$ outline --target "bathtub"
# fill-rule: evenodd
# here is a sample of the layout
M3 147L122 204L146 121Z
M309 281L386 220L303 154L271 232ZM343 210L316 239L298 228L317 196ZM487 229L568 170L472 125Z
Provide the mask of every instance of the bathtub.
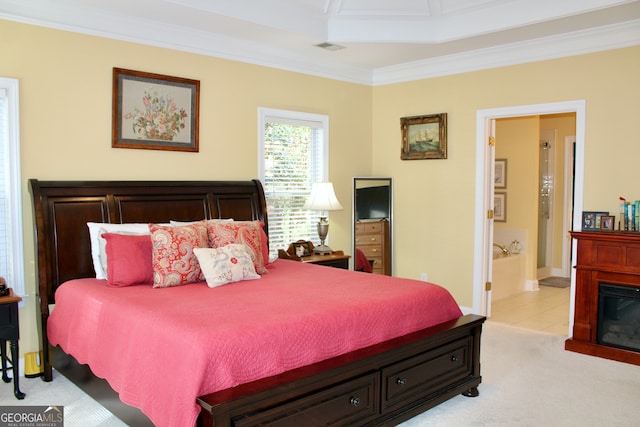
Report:
M497 255L494 251L494 256L492 266L492 278L491 295L492 301L496 301L505 298L521 293L527 290L526 279L526 255L522 254L503 255L499 253Z

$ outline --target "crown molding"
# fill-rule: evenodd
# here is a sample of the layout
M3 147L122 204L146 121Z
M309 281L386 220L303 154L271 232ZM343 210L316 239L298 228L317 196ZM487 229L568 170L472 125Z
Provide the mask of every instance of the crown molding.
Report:
M586 30L577 31L551 37L547 37L451 55L375 69L373 73L372 86L381 85L425 79L474 71L573 56L626 47L640 45L640 19L624 23L609 25Z
M374 69L366 69L334 62L320 60L316 54L294 55L288 50L199 30L158 23L154 21L82 11L82 20L75 16L75 22L83 22L82 26L72 23L69 18L57 13L48 14L41 11L27 10L19 16L14 14L0 13L0 18L45 27L204 55L370 86L390 84L551 59L631 46L640 45L640 20L637 20L521 42Z

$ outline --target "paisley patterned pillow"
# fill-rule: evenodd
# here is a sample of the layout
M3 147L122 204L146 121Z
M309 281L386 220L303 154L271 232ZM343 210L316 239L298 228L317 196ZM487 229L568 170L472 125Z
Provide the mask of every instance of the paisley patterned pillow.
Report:
M265 235L260 221L225 221L211 220L205 222L208 230L209 246L213 248L218 248L230 244L244 244L258 274L264 274L268 272L265 266L265 262L264 251L267 250L268 257L267 243L265 240Z
M197 258L194 253L194 248L206 248L208 244L207 228L201 224L196 224L174 227L155 224L149 224L149 229L151 233L152 253L152 259L154 275L153 288L177 286L204 280Z
M206 280L208 286L212 288L234 282L249 280L260 279L260 275L256 273L253 263L244 245L242 244L231 244L218 248L194 248L194 252L198 260Z

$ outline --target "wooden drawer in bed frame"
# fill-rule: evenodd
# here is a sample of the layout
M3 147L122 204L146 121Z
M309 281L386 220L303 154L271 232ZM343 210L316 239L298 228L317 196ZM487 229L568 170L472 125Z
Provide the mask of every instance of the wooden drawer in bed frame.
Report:
M282 374L197 398L202 409L198 425L217 427L261 425L282 426L347 425L394 425L412 417L458 394L475 396L480 382L480 338L484 316L469 315L334 358L286 372ZM86 222L108 222L112 223L190 221L206 218L228 218L263 221L268 235L268 221L264 194L260 181L40 181L32 179L29 183L33 198L36 236L41 343L43 351L44 381L51 381L53 366L130 425L150 425L150 421L141 412L114 399L117 395L106 382L93 376L87 367L78 363L58 348L51 349L46 335L50 304L55 303L55 289L65 281L94 275Z
M481 383L479 356L481 330L485 317L468 315L457 320L443 324L274 377L200 397L198 401L202 408L200 425L213 427L222 426L355 426L396 425L458 394L477 396L477 386Z

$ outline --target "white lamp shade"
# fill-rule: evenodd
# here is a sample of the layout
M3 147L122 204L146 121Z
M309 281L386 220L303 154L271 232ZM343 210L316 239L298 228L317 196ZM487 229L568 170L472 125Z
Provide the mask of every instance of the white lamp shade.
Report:
M313 184L311 193L302 209L324 211L344 210L342 206L335 196L333 185L331 182L321 182Z

